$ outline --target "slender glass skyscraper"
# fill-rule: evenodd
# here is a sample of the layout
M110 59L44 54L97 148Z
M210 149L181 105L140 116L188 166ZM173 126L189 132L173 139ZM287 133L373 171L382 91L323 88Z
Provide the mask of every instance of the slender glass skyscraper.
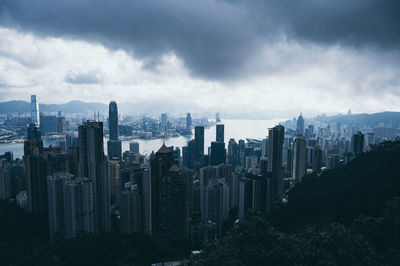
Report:
M36 97L36 95L31 95L31 122L39 126L40 124L39 107Z
M216 127L216 142L220 143L224 143L224 124L217 124Z
M118 112L117 105L115 101L111 101L109 105L109 139L112 140L118 140Z
M122 153L121 143L118 136L118 112L117 105L115 101L111 101L109 105L109 140L107 143L108 155L110 160L120 160L121 158L121 151Z

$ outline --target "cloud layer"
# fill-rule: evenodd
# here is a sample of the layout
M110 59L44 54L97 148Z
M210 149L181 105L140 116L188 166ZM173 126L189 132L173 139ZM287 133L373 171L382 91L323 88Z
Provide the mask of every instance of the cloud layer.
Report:
M0 5L2 25L30 31L43 36L58 36L98 41L109 47L133 52L135 56L147 60L152 64L166 53L173 52L182 59L193 75L216 79L239 77L251 71L243 67L257 59L259 50L265 43L280 41L282 37L294 40L315 42L330 45L342 44L358 47L374 46L380 49L398 49L400 42L400 17L397 13L400 8L400 2L395 0L380 1L370 0L353 0L323 1L311 0L299 1L293 0L219 1L213 0L195 1L191 0L137 1L116 0L112 1L96 0L75 0L63 1L43 0L39 1L25 0L3 0Z
M6 96L0 96L0 100L21 96L28 90L42 95L50 101L56 101L61 94L63 99L93 99L106 102L112 98L126 102L143 100L162 99L192 102L205 108L219 108L233 111L253 109L257 111L275 110L344 111L349 108L356 111L399 110L397 103L400 98L400 30L399 2L395 0L378 1L370 0L337 1L319 0L257 0L253 1L231 0L162 0L133 1L77 0L62 1L42 0L1 0L0 5L0 92L8 90Z

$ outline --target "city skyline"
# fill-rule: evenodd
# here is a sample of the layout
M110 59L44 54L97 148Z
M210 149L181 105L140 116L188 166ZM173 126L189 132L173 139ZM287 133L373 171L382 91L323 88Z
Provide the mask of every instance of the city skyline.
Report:
M23 98L26 93L40 95L40 102L59 103L76 99L106 103L111 99L121 102L133 103L163 101L221 111L238 109L244 112L280 112L292 110L291 115L300 112L346 112L349 108L355 112L399 111L399 50L398 17L392 11L399 5L394 1L384 3L369 1L340 2L319 4L312 1L301 3L287 2L294 6L290 10L282 3L275 1L249 3L240 1L207 1L196 3L191 1L135 2L129 3L117 1L100 6L90 13L94 1L60 1L56 8L48 1L32 2L20 0L16 1L3 1L0 7L0 61L0 101ZM312 18L318 19L319 23L312 23ZM375 26L367 27L371 23Z
M112 1L90 0L0 0L0 243L1 265L329 265L398 265L400 261L400 104L400 2L395 0L336 0L202 0L116 0Z

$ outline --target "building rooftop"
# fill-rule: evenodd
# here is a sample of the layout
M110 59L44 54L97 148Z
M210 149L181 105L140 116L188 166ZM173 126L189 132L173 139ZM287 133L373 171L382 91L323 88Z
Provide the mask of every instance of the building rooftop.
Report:
M166 147L164 143L159 150L158 149L157 153L170 153L171 151L167 146Z

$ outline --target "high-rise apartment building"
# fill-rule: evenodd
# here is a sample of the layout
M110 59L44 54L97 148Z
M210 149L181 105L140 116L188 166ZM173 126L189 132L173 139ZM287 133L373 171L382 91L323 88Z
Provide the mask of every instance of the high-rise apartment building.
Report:
M131 181L125 184L125 188L122 192L121 201L121 233L129 233L142 232L142 198L139 191L137 184L134 185Z
M110 231L111 227L110 216L110 202L109 189L108 166L106 158L104 155L103 136L103 123L96 121L86 121L78 128L79 136L79 176L86 177L93 182L94 190L95 221L96 229L96 233L103 231Z
M296 182L300 182L307 171L307 150L306 139L302 136L297 136L295 139L294 143L293 156L293 172L292 177L295 181Z
M160 206L161 198L160 200L161 192L161 182L164 177L169 176L169 169L175 164L172 151L167 147L164 144L156 153L153 159L150 164L151 166L151 216L152 230L152 234L158 236L160 235L160 216L161 204Z
M64 214L65 238L71 238L81 235L79 234L96 233L96 221L94 195L95 188L93 181L87 178L79 177L78 178L72 179L64 183Z
M61 236L65 237L65 221L64 195L64 184L74 178L71 174L64 172L59 172L54 174L47 177L48 204L49 233L50 240L54 242L55 234L59 234Z
M354 157L355 157L362 153L364 148L364 134L360 132L358 132L352 136L351 143L352 152Z
M268 163L267 167L269 175L271 179L271 183L272 187L271 191L271 195L266 195L271 197L271 202L280 202L282 193L283 185L282 157L284 137L284 128L281 124L273 128L269 129L268 140Z
M316 145L312 150L312 169L313 173L317 173L321 172L322 162L322 151L320 147L320 146Z
M170 238L188 238L189 220L188 205L187 179L176 164L173 164L168 170L167 175L162 176L160 186L160 200L159 223L159 232L161 237Z

